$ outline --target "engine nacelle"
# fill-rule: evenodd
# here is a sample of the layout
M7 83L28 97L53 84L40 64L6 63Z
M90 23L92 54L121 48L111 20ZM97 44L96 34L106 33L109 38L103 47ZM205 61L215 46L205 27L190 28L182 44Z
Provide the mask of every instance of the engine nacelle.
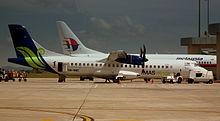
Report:
M119 73L116 77L116 79L121 78L123 80L136 79L140 76L140 74L135 72L127 71L119 71Z
M117 58L116 61L122 63L131 64L138 65L142 65L143 63L143 58L139 56L131 55L126 55L126 58Z

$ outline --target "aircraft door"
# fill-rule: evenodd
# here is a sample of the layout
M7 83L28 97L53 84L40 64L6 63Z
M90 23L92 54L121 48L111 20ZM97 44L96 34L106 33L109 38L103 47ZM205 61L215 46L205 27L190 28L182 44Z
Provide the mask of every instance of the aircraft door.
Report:
M58 62L58 72L63 72L63 63L62 62Z

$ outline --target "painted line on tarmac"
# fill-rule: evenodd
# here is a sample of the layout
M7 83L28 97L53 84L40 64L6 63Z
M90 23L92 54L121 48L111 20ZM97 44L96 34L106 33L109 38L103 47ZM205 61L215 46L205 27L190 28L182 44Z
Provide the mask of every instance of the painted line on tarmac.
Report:
M113 120L116 121L144 121L142 120Z
M138 109L134 108L83 108L83 110L114 110L112 111L117 110L121 111L126 110L135 110L150 111L159 111L174 112L195 112L210 113L216 113L220 114L220 111L215 111L207 110L203 110L199 109L197 110L193 109L195 110L191 109L193 110L187 109L189 110L185 109L178 109L180 110L176 109L169 109L171 110L165 109L157 109L159 110L155 109L156 110L152 109L140 109L136 108Z
M80 118L84 120L82 121L93 121L95 120L91 117L85 115L77 114L70 113L66 112L55 111L49 110L36 109L32 108L27 108L21 107L23 108L17 107L0 107L0 109L4 109L15 110L23 110L28 111L43 112L52 113L63 114L73 116L79 117Z

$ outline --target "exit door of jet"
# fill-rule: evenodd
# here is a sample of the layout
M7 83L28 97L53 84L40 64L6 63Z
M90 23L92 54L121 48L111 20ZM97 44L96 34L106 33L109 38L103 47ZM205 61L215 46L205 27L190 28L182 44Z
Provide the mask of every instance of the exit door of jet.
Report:
M62 62L58 62L58 72L63 72L63 63Z

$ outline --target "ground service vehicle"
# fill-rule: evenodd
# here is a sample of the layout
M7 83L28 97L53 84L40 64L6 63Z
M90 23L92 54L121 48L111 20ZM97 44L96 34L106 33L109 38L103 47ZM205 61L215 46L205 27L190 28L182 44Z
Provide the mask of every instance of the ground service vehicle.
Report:
M211 71L207 71L206 73L202 73L197 71L190 71L189 80L188 78L188 83L201 82L212 84L213 82L214 77L213 76L213 72Z
M22 80L22 79L26 82L27 81L26 76L27 78L27 74L24 72L19 72L18 75L18 79L19 77L18 81L21 82Z
M172 75L171 76L167 76L162 79L162 83L165 83L163 84L168 83L172 83L170 84L175 83L181 83L183 81L183 77L179 75L180 76L176 76Z
M17 76L17 74L13 72L10 72L0 71L0 81L4 80L6 82L9 80L15 81L15 79Z
M9 79L8 78L8 75L6 73L2 72L0 72L0 81L4 80L6 83Z

